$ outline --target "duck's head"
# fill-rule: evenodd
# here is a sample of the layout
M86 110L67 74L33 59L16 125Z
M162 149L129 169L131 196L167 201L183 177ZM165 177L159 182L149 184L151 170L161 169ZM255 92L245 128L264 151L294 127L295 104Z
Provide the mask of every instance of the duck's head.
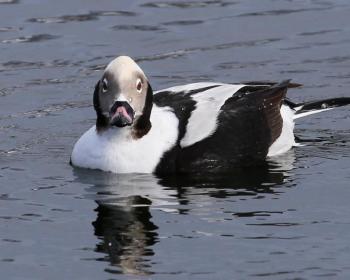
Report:
M95 109L97 116L96 127L98 132L102 132L108 129L116 127L122 129L126 127L131 127L133 137L139 138L146 134L151 128L150 118L153 101L153 92L147 78L144 73L134 60L127 56L119 56L108 64L101 78L96 85L93 100Z

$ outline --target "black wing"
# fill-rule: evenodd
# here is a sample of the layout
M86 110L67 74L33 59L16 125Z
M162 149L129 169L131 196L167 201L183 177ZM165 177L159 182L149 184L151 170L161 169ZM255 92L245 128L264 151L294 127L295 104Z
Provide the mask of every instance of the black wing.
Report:
M182 148L178 145L170 151L166 153L160 165L158 165L166 168L157 169L158 173L168 172L168 170L176 169L176 172L190 173L199 172L229 172L232 168L237 167L256 165L264 162L269 148L274 141L278 138L282 131L283 121L280 113L280 109L289 86L289 80L279 84L273 85L254 86L250 85L242 88L226 101L222 107L218 119L218 127L214 134L190 146ZM177 104L175 111L180 120L186 115L186 121L180 129L182 134L179 139L183 136L188 119L195 105L195 101L190 98L191 95L170 93L166 96L162 94L162 99L171 98L172 107Z

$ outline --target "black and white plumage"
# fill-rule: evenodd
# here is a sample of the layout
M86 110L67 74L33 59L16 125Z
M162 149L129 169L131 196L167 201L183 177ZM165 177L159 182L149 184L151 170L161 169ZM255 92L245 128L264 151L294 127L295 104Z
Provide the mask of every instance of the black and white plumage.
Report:
M94 107L97 114L96 125L86 132L75 144L71 158L72 164L76 166L120 173L174 173L229 172L232 168L256 165L263 163L267 157L279 155L291 149L295 144L293 131L295 118L339 106L350 104L350 98L338 98L300 104L295 104L286 99L287 88L298 86L287 81L280 83L253 83L233 84L211 83L195 83L153 92L148 80L137 64L130 57L122 56L112 61L107 67L101 79L96 86L94 94Z

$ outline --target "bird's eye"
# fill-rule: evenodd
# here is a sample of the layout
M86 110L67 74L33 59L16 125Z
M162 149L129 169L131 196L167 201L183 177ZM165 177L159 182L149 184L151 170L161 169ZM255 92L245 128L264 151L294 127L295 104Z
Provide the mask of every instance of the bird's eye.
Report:
M108 82L106 78L104 78L102 82L102 92L106 92L108 89Z
M139 78L136 83L136 88L139 94L140 93L142 92L142 82Z

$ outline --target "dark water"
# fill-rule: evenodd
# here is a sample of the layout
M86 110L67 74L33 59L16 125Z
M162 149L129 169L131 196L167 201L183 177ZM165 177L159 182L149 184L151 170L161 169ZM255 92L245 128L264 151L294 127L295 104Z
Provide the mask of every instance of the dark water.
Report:
M194 178L179 177L158 179L150 175L120 176L71 168L68 164L71 149L78 137L94 123L94 112L91 105L93 87L105 65L117 55L128 54L136 58L149 77L155 89L188 82L203 81L281 80L290 78L306 85L301 89L289 91L290 98L298 101L336 96L350 96L350 4L348 0L280 0L130 1L86 1L0 0L0 265L1 279L349 279L350 275L350 183L350 108L343 108L301 120L296 127L297 135L309 142L268 163L266 167L224 177Z

